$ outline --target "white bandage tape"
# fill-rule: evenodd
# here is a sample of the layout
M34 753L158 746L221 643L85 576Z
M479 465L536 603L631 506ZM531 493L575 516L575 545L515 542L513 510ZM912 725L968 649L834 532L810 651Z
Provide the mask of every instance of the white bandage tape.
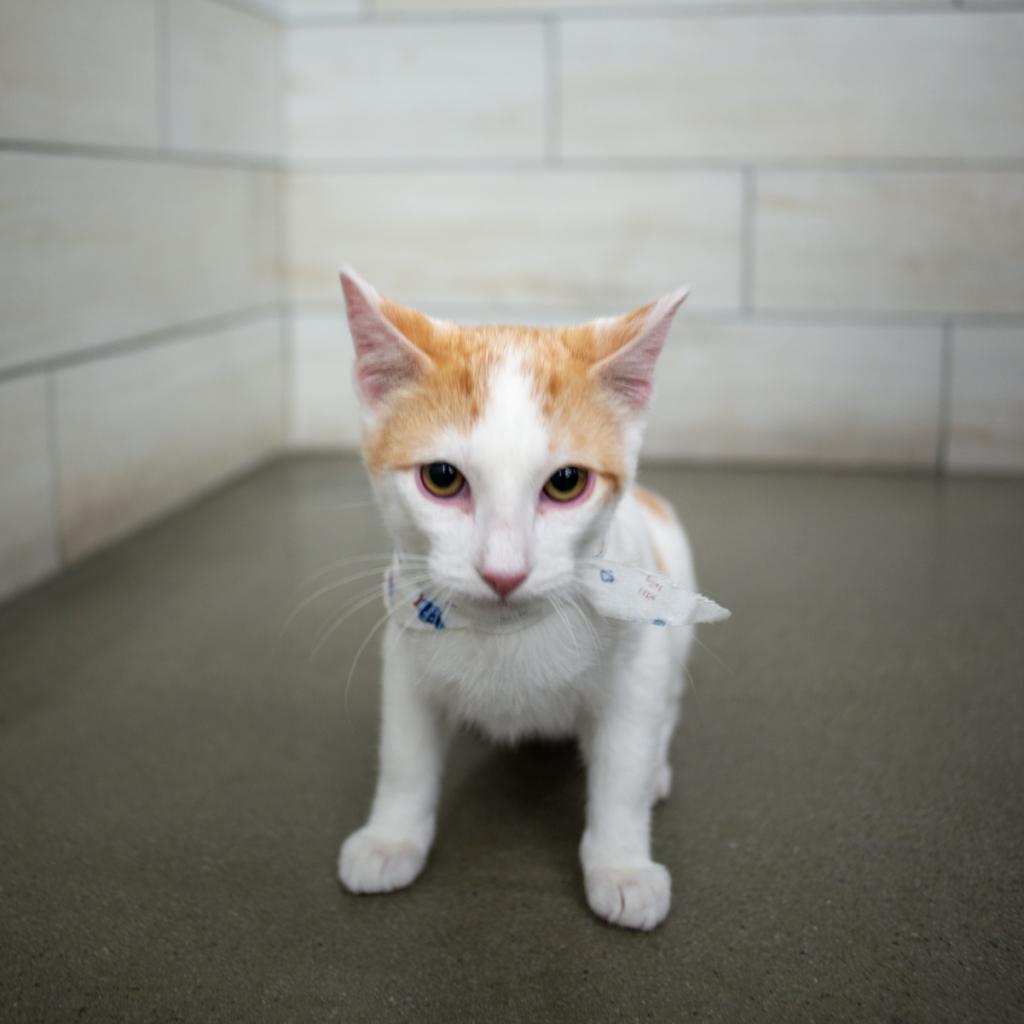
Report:
M732 614L709 598L680 587L664 576L601 558L592 558L580 566L577 572L579 592L597 613L610 619L662 627L681 626L724 621ZM518 630L554 612L552 608L541 603L528 607L504 606L478 607L444 598L416 569L397 559L383 580L385 604L400 625L431 631L474 628L489 632L508 632Z

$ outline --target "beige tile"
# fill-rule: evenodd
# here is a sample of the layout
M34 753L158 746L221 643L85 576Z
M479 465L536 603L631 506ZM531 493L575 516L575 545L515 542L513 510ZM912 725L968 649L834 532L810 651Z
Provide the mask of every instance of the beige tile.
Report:
M948 465L955 470L997 470L1018 472L1024 470L1024 327L999 327L960 328L955 332L949 434Z
M1024 90L1024 13L968 18L949 11L933 15L717 17L570 20L562 25L562 104L563 152L568 156L739 158L1018 158L1024 155L1024 132L1010 127L1020 122L1020 103Z
M0 597L5 597L51 572L58 564L53 504L53 470L49 444L46 383L41 374L0 382Z
M230 475L278 450L283 440L283 351L277 318L242 325L60 370L56 376L56 416L61 478L60 515L61 530L68 558L75 559L181 504Z
M289 277L295 299L338 301L337 265L348 262L385 292L410 302L540 303L598 305L640 303L683 282L693 283L693 305L736 306L739 288L740 181L737 174L495 173L348 175L295 174L289 182Z
M333 28L297 28L288 33L288 112L291 156L300 159L347 159L449 157L540 157L544 147L544 37L540 22L504 25L499 32L489 25L362 24Z
M0 336L0 367L23 363L276 299L276 175L223 168L2 154L0 162L0 291L4 298L4 330Z
M154 0L8 0L0 5L0 137L85 143L151 145L158 140L158 116L156 7Z
M341 305L334 314L299 315L293 319L289 395L289 440L292 446L301 449L355 449L359 447L361 435L359 408L353 385L353 349Z
M755 294L759 307L857 310L1014 313L1024 311L1024 174L941 173L788 174L760 174L757 187Z
M176 0L168 6L168 54L171 143L179 148L262 156L277 155L281 144L281 100L283 29L264 18L209 0Z
M932 467L936 459L940 393L941 342L939 329L823 326L745 322L719 323L681 315L659 362L654 401L644 454L653 458L711 460L768 460L815 464L830 463Z

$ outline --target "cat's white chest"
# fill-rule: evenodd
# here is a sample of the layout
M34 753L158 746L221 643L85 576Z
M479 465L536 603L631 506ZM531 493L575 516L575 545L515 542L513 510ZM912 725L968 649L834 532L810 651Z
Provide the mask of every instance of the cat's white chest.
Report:
M512 741L532 736L555 739L576 733L581 709L591 701L596 688L601 687L601 654L611 638L591 617L567 608L561 616L555 615L511 633L491 633L466 629L417 634L399 642L412 643L415 663L422 666L418 681L453 719L476 727L495 740Z

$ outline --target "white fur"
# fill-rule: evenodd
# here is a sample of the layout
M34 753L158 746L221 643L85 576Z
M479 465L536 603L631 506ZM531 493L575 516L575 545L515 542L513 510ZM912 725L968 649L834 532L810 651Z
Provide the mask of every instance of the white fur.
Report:
M413 471L379 474L374 481L379 500L401 551L424 555L431 582L462 600L494 608L495 598L479 571L530 574L512 596L514 603L543 604L551 613L516 632L402 630L390 622L384 639L383 710L380 777L368 822L341 846L340 880L353 892L383 892L409 885L423 868L432 842L445 746L453 728L466 724L503 743L530 737L577 737L588 771L587 819L580 851L588 902L600 918L630 928L653 929L669 910L671 884L667 870L650 859L651 804L667 795L672 777L667 754L677 715L691 630L626 624L599 618L573 595L575 563L602 551L609 559L654 568L653 540L675 582L696 590L689 545L679 524L650 516L627 489L619 502L600 489L578 507L539 509L538 498L545 480L558 468L575 462L572 450L555 450L523 367L508 353L493 370L486 409L472 430L425 439L418 462L445 461L460 467L472 487L472 512L430 500L419 491ZM625 432L630 486L637 458L641 431L638 419Z

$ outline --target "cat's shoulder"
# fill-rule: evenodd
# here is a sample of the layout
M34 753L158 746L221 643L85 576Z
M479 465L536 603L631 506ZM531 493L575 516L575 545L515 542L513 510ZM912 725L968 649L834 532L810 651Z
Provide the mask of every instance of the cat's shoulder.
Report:
M665 497L647 488L634 484L626 494L620 506L617 525L618 542L626 560L668 576L681 585L689 585L693 576L692 558L686 533L674 507Z

